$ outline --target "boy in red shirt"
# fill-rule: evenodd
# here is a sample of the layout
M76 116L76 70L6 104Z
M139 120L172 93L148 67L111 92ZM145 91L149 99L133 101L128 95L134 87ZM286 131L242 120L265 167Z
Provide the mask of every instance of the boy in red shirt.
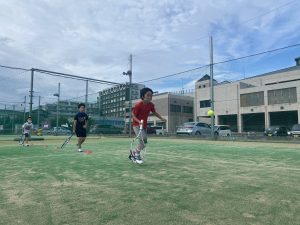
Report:
M154 104L151 102L152 100L153 91L149 88L145 88L141 89L140 94L141 101L136 103L136 104L133 108L132 112L132 116L133 122L132 120L133 129L136 135L138 135L140 127L141 121L143 121L143 128L141 132L141 137L144 141L140 140L138 147L129 155L129 159L134 161L135 162L140 164L143 163L142 158L141 160L140 154L141 150L145 147L144 142L146 145L147 141L147 131L146 133L147 125L147 120L150 112L157 117L163 121L167 121L160 114L156 112Z

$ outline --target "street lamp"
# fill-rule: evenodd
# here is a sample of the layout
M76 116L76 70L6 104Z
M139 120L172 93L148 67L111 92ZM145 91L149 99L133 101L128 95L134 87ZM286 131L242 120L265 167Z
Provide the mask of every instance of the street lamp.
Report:
M57 112L56 127L56 133L58 130L58 124L59 110L59 106L60 92L60 83L58 83L58 93L53 94L53 96L58 97L57 106Z
M132 74L131 70L126 71L128 72L123 72L123 75L125 75L129 76L129 137L131 137L132 129L131 123L132 121L132 111L131 113L132 105L131 89L132 87ZM125 112L125 117L126 115L126 110Z

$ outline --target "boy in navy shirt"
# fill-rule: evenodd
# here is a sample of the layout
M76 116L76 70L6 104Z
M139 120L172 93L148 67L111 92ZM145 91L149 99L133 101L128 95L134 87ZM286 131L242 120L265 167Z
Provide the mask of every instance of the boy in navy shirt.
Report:
M78 137L78 141L77 145L78 149L78 152L82 152L81 146L82 144L86 139L86 131L88 124L88 116L85 112L85 105L84 103L80 103L78 106L79 112L75 115L73 125L73 131L76 135Z

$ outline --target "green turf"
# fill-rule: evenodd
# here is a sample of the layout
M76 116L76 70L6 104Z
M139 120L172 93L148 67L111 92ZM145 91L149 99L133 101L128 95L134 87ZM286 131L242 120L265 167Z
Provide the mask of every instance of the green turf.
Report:
M300 225L300 145L256 143L221 142L175 139L150 139L145 163L141 165L131 164L127 158L130 139L124 138L88 138L84 148L94 152L89 155L76 153L74 138L64 151L60 151L55 148L63 142L62 138L58 140L46 140L42 142L34 142L32 146L27 148L18 146L17 142L0 141L0 224L7 225L79 224L84 225L102 224L143 225L187 225L192 224L215 225L268 225Z

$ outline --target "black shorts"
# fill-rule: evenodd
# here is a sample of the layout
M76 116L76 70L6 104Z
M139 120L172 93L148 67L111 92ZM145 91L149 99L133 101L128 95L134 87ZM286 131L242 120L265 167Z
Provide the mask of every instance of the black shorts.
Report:
M77 137L86 137L87 135L86 134L86 130L84 129L80 129L82 130L76 130L76 132L75 132Z
M29 133L26 133L24 134L26 138L30 137Z

